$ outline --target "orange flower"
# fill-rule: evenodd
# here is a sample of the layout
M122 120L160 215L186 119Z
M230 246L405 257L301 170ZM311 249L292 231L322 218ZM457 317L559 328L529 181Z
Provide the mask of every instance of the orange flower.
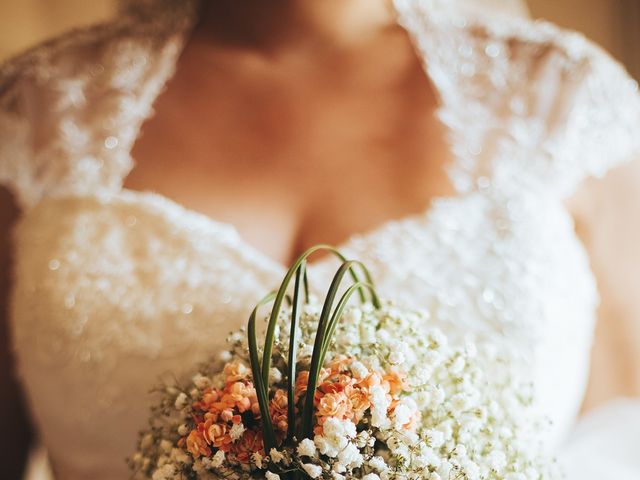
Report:
M379 373L375 372L370 372L365 378L360 381L358 385L367 391L371 388L378 385L382 385L383 382L382 377Z
M342 373L348 370L348 366L353 362L353 359L345 356L341 355L332 360L328 367L333 374L337 374Z
M340 419L344 419L349 409L348 399L344 393L328 393L321 398L318 406L317 415L320 417L335 417Z
M351 413L350 419L356 423L360 421L367 409L371 408L371 404L367 393L361 389L357 388L352 388L347 395L348 400L349 404L349 409Z
M227 425L218 423L208 424L208 421L205 425L205 430L204 437L208 443L221 450L225 451L229 451L230 444L233 442L229 433L229 429Z
M270 403L270 412L273 424L281 431L286 432L288 427L288 400L286 390L278 389Z
M233 383L242 380L246 379L250 376L251 370L241 362L237 361L226 364L224 368L224 373L226 377L225 383Z
M418 425L418 423L421 418L421 412L417 411L412 415L412 416L410 420L407 424L403 425L404 428L411 431L415 430Z
M250 458L253 453L259 453L264 456L264 447L261 433L253 430L247 430L239 440L231 446L230 451L235 454L238 460L242 463L247 464L250 462Z
M295 387L295 398L296 402L303 396L306 394L308 384L309 376L309 371L304 370L306 371L302 371L297 375Z
M242 413L250 409L253 402L252 401L256 395L255 390L252 385L247 385L241 382L237 382L230 384L224 389L226 393L222 396L221 403L222 403L221 407L228 408L237 408L241 414Z
M324 393L335 393L344 392L345 390L356 382L353 378L347 375L340 374L338 375L332 375L329 379L324 381L324 383L320 384L318 389Z
M409 388L406 379L406 375L402 372L396 370L392 370L384 376L383 379L388 385L390 395L398 395Z
M194 458L198 458L200 456L211 456L211 449L208 447L204 437L198 430L192 430L187 437L186 441L187 449L192 455Z
M232 420L234 416L234 412L232 409L226 408L228 409L225 409L221 412L220 417L223 421L228 422Z

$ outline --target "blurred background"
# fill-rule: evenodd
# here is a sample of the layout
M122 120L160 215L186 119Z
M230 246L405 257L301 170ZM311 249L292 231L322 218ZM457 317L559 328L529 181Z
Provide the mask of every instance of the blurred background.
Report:
M535 18L544 18L566 27L580 31L603 46L626 65L630 72L638 79L640 78L640 0L527 0L528 13ZM115 11L117 0L0 0L0 62L10 56L43 40L75 26L80 26L107 18ZM490 0L496 4L509 6L516 11L521 11L525 0Z

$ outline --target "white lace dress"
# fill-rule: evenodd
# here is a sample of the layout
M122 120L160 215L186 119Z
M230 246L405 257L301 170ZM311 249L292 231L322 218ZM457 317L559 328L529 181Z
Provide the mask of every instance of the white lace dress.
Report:
M124 190L121 183L134 164L129 151L173 69L195 18L195 1L147 0L118 21L72 33L12 60L0 70L0 180L13 190L24 212L15 231L15 266L11 318L18 368L34 419L58 480L128 478L124 460L134 447L138 430L146 424L149 388L163 372L179 373L221 349L226 333L244 324L255 302L276 285L286 268L250 247L232 227L191 211L159 195ZM409 33L441 100L441 112L456 159L449 169L457 194L436 201L424 213L391 221L371 232L354 236L340 248L370 265L382 295L430 310L433 321L457 339L469 334L519 351L535 383L538 406L553 422L545 438L575 479L640 479L640 466L633 449L640 439L640 409L631 402L597 413L572 433L585 386L598 295L588 260L563 201L581 181L640 154L640 99L637 86L618 63L584 38L546 23L465 13L464 1L397 0L398 21ZM334 264L326 259L310 266L316 284L323 284Z

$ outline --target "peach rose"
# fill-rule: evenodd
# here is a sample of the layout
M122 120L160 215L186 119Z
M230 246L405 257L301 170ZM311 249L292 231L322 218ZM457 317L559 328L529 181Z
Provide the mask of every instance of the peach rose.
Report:
M383 376L383 381L388 384L389 393L394 396L399 394L408 389L408 385L406 379L406 375L402 372L393 370Z
M192 430L187 437L186 441L187 449L195 459L201 456L211 456L211 450L208 446L202 434L197 430Z
M328 393L321 398L318 406L317 415L320 417L334 417L342 419L345 418L349 408L347 396L342 393Z
M273 424L281 431L286 432L288 427L288 400L286 390L278 389L270 403L270 412Z
M349 394L347 396L349 404L349 409L351 413L350 419L356 423L360 421L364 415L367 409L368 409L372 406L367 393L361 389L355 388L350 390Z

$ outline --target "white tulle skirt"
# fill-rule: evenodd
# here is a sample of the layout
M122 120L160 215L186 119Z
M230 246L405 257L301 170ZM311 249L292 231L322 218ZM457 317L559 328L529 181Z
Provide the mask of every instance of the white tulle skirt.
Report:
M566 441L557 454L558 459L566 473L567 480L640 480L640 399L627 399L615 401L593 411L581 418ZM35 450L32 455L25 480L53 480L45 450L41 448Z

